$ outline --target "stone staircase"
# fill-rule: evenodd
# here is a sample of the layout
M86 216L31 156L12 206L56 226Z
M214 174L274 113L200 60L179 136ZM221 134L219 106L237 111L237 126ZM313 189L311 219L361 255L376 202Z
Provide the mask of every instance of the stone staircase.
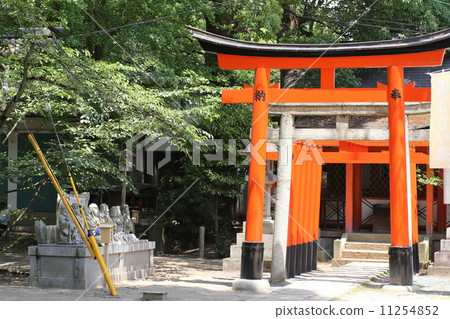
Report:
M340 266L353 262L364 262L389 263L389 257L388 253L390 245L390 234L366 233L344 233L340 239L334 241L334 252L333 267ZM429 261L429 238L426 236L419 236L419 262L421 267L424 267Z
M245 238L245 233L238 233L236 236L236 244L230 246L230 257L223 259L223 271L230 272L240 272L241 262L241 255L242 243ZM263 266L263 271L270 271L272 255L273 234L263 234L264 249Z
M446 229L446 239L442 239L440 242L440 251L435 252L434 259L434 264L428 268L428 275L435 276L450 276L450 227Z
M333 266L341 266L353 262L361 261L362 262L368 262L387 263L389 260L388 252L390 244L390 234L370 234L348 233L349 234L343 234L342 238L334 241L334 253Z
M223 271L230 272L240 272L241 263L242 243L245 239L245 232L236 234L236 244L230 246L230 257L223 259ZM264 243L263 270L264 271L270 271L271 267L272 254L273 238L273 221L264 221L263 225L263 229L262 240ZM244 221L243 227L244 231L247 228Z

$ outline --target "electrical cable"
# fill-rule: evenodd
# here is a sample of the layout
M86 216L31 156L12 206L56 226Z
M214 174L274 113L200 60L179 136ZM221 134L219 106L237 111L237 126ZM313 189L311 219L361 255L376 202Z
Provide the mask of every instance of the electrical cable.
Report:
M450 5L450 3L445 2L437 0L431 0L433 1L441 4Z
M236 3L240 2L240 0L235 0L222 3L217 3L213 6L201 9L197 9L179 12L169 15L149 20L137 22L115 27L109 28L87 33L65 37L62 39L67 39L81 37L88 37L93 35L102 34L106 33L106 34L126 28L134 27L136 26L154 23L160 22L174 17L186 14L190 14L209 10L226 6ZM88 14L79 4L75 1L77 6L83 11Z

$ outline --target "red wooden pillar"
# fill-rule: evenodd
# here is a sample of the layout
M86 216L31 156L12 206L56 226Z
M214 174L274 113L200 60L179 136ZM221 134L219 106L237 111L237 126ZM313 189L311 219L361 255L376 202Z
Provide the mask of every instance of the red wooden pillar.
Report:
M315 172L314 177L314 187L315 191L314 198L312 198L313 202L312 212L313 220L312 228L313 234L313 247L312 266L312 270L317 270L317 257L319 234L320 212L321 186L322 178L322 165L318 163L314 162Z
M350 163L346 163L346 182L345 217L345 233L349 233L353 231L353 208L354 198L353 194L354 186L354 165Z
M444 203L444 190L441 184L437 189L438 194L437 199L437 231L440 232L444 232L446 228L447 217L446 214L446 206ZM439 169L439 176L442 180L443 178L443 169Z
M322 68L321 71L321 89L328 89L335 88L335 69L333 68Z
M354 178L353 197L354 201L353 202L353 230L359 230L362 222L362 168L362 164L354 164Z
M412 225L412 235L413 261L413 265L414 273L418 273L420 268L419 257L419 249L418 245L419 241L418 215L418 211L417 184L417 168L415 163L411 163L410 166L411 174L410 172L411 178L411 203ZM413 151L413 148L410 149Z
M314 199L314 183L313 185L314 177L314 162L310 161L305 161L302 166L302 172L305 177L304 180L307 183L304 183L304 192L305 202L304 209L303 213L305 222L304 221L305 229L306 233L305 244L307 248L306 261L306 272L312 271L313 240L314 242L313 233L313 213L312 206Z
M433 185L427 183L426 188L426 235L432 235L434 230L434 189ZM426 173L428 177L431 174L432 170L429 166L428 164L426 167Z
M246 225L245 240L242 245L241 276L242 279L262 279L263 256L264 246L262 240L264 197L266 162L266 153L267 135L269 96L268 97L269 77L268 78L269 70L262 68L258 68L255 72L255 81L253 95L253 109L251 139L251 149L249 169L248 191Z
M390 285L412 285L412 263L411 248L409 244L407 189L407 171L406 154L405 123L404 97L403 84L404 80L403 75L403 67L399 66L390 66L388 69L388 87L387 92L388 103L389 143L390 187L391 223L391 245L389 251Z
M294 157L292 163L291 193L290 210L290 215L288 235L288 244L287 255L289 256L287 259L287 277L291 278L295 277L297 268L299 268L300 256L298 251L298 247L301 243L303 234L300 225L300 221L301 189L301 182L299 166L294 164L300 152L300 146L295 144L293 147L293 151Z
M411 197L412 219L412 243L418 243L419 241L418 228L418 211L417 184L417 168L415 163L411 163Z
M303 154L302 150L304 145L300 143L297 145L298 157L296 157L295 165L295 169L298 175L299 181L299 191L298 195L300 198L298 210L298 237L296 249L297 258L298 258L296 265L295 274L298 275L308 271L307 266L307 262L308 248L307 244L309 240L309 232L307 220L308 217L306 212L309 199L307 192L308 183L307 176L304 169L305 167L305 163L302 158Z

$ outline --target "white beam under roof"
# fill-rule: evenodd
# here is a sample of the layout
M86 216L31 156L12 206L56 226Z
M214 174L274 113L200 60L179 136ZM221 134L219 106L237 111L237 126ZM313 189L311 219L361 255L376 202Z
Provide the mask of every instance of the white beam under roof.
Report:
M367 116L388 116L388 110L387 103L271 103L269 106L269 114L280 114L287 113L292 115L315 116L344 115ZM405 111L406 115L414 115L430 113L430 102L405 102Z

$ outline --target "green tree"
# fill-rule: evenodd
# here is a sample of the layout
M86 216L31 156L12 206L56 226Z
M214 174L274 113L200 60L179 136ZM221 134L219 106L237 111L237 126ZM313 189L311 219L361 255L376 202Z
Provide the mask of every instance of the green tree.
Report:
M156 1L138 0L4 0L0 5L0 76L2 87L0 115L0 129L7 135L26 117L40 115L44 124L51 122L49 108L63 144L64 157L57 142L47 146L48 156L62 180L66 174L65 158L83 190L109 188L125 180L117 164L123 159L126 140L138 133L167 138L188 156L177 162L177 168L183 175L177 178L168 171L163 183L171 190L185 189L198 178L195 191L186 199L192 202L179 207L173 218L180 220L181 212L186 207L199 218L208 219L212 211L238 195L238 185L242 183L246 165L231 167L225 162L202 162L198 167L191 162L192 141L210 138L239 140L248 137L250 118L247 106L221 105L219 88L240 86L244 83L253 84L253 74L249 71L220 70L213 55L205 53L186 31L185 24L242 40L287 43L330 43L348 41L368 41L407 37L447 28L450 17L448 6L431 0L267 0L263 1L241 0L174 0ZM38 187L37 178L43 176L41 166L32 158L22 158L12 163L4 157L0 180L13 179L24 187ZM358 86L357 74L350 69L338 73L337 86ZM299 86L313 85L314 72L308 71L304 77L294 77ZM211 146L203 145L202 155L212 151ZM282 76L274 70L272 79L277 80ZM47 29L53 33L49 36L40 34ZM185 223L198 227L196 220ZM174 198L178 194L174 190L168 198ZM224 143L225 154L229 145Z

